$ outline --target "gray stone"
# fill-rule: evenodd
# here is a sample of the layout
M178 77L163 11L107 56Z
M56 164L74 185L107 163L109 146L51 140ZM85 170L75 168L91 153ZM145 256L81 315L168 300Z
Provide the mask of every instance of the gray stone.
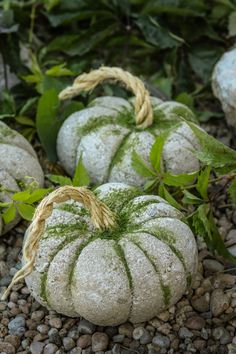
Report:
M205 323L205 321L202 317L198 316L193 316L191 317L190 317L186 320L185 325L188 329L200 330L204 327Z
M125 337L125 335L123 334L118 334L112 337L112 341L115 343L122 343Z
M60 318L56 317L52 318L49 320L49 322L50 326L54 328L60 329L62 326L62 322Z
M54 328L52 328L48 333L49 341L50 343L54 343L55 344L59 347L62 345L62 341L60 336L58 330Z
M31 318L33 318L31 319L37 322L39 322L44 318L45 314L44 311L40 310L32 312Z
M79 333L86 334L93 334L95 332L96 326L90 322L84 319L80 320L78 328Z
M92 350L95 352L99 351L103 351L106 350L109 342L109 338L106 333L99 332L95 332L92 336Z
M78 340L77 341L77 346L82 348L83 349L87 347L91 346L92 342L92 338L91 335L87 334L83 334L85 335L80 336Z
M25 318L22 316L17 316L12 320L10 321L8 325L9 333L15 335L13 334L18 335L20 336L24 334L25 330Z
M134 328L132 324L128 322L125 323L120 325L118 329L120 335L121 334L122 334L129 338L132 338Z
M152 338L149 332L143 327L136 327L133 332L133 337L135 340L139 340L141 344L147 344L152 342Z
M184 339L193 337L193 333L190 331L189 330L189 329L185 327L181 327L178 333L180 338Z
M76 347L72 349L67 353L70 354L81 354L82 353L82 349L80 347Z
M206 259L204 260L203 261L203 265L205 269L206 270L211 273L222 272L224 270L224 266L219 262L213 259Z
M44 348L43 354L55 354L58 349L58 347L54 344L52 343L48 343Z
M205 312L209 311L210 307L210 297L208 293L205 293L205 294L199 297L197 296L192 297L191 302L192 305L194 309L200 312Z
M49 331L49 326L45 324L41 324L37 326L37 329L39 333L43 334L47 334Z
M66 351L68 351L75 347L75 343L73 339L69 337L64 337L63 340L63 345Z
M117 344L117 343L113 346L112 350L112 354L120 354L120 348L121 350L120 345L121 344Z
M42 354L43 352L43 351L45 344L41 342L33 341L30 346L30 352L33 354Z
M152 341L153 345L161 348L168 348L170 345L170 339L166 336L163 335L159 333L154 337L153 337Z
M222 314L229 306L229 299L222 289L214 289L211 295L210 308L212 313L214 317L216 317Z
M233 245L227 248L230 253L235 257L236 257L236 244L234 245Z
M216 340L220 340L220 342L223 346L224 345L231 343L232 339L232 338L228 331L223 327L217 327L212 330L212 335Z

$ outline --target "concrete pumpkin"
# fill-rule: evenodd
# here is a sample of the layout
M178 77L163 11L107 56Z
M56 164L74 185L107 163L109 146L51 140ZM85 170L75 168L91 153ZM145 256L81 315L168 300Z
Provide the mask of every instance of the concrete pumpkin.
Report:
M227 122L231 126L236 130L236 82L235 78L236 70L236 47L223 55L220 59L215 66L212 77L212 87L214 94L221 102L222 108L225 113Z
M94 184L101 184L105 182L125 182L137 186L142 186L148 179L139 175L132 166L132 155L134 150L150 166L149 156L151 148L157 136L167 127L173 126L180 115L188 120L194 120L194 115L185 105L172 101L164 102L157 98L151 97L139 79L134 77L129 73L117 68L109 68L103 67L90 73L79 76L75 81L73 86L64 90L59 97L63 99L73 97L82 90L89 90L105 79L114 79L122 81L136 95L136 99L129 101L116 97L100 97L91 102L89 107L75 113L68 117L60 129L57 141L57 150L60 163L70 175L73 175L80 156ZM163 164L166 170L174 174L187 173L199 170L199 162L192 151L199 148L199 143L189 126L179 120L179 123L166 140L163 150ZM95 80L96 75L101 75Z
M97 325L117 325L126 321L138 323L148 320L178 301L190 285L197 268L197 249L194 237L189 227L182 221L183 215L160 197L151 195L144 195L137 189L122 183L107 183L95 189L94 194L85 188L65 187L60 188L44 199L39 206L25 240L25 248L23 252L25 265L16 277L14 282L26 275L26 283L37 301L48 308L72 317L82 316ZM99 223L94 221L101 213L106 227L99 228ZM83 195L84 204L79 202L77 196ZM37 250L31 248L37 238ZM33 267L28 270L27 261ZM32 263L32 253L36 257ZM39 225L42 231L37 234Z
M17 192L21 190L20 182L28 183L32 182L32 178L38 182L39 186L42 186L44 179L43 172L40 166L35 152L30 144L23 136L0 121L0 186L9 191L5 192L0 192L0 202L8 202L11 198L11 191L15 191ZM20 218L18 214L11 223L6 225L5 226L0 214L0 235L6 232L16 225ZM27 177L33 177L30 179Z

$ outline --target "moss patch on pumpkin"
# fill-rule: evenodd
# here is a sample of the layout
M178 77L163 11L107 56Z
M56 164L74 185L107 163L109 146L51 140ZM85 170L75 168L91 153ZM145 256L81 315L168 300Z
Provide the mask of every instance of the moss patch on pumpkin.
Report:
M126 259L124 250L123 249L120 244L116 242L113 246L114 249L117 255L120 259L124 266L128 280L131 293L133 292L133 283L131 271L130 271L128 263Z

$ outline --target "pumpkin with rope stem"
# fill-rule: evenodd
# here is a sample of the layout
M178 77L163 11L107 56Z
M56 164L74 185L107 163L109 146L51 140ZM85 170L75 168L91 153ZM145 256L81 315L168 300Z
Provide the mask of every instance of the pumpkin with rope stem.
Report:
M71 317L82 316L93 323L104 326L115 325L128 321L138 323L146 321L176 303L190 286L197 269L197 246L190 228L184 223L182 214L160 197L152 195L143 195L137 188L121 183L107 183L95 189L94 193L83 187L78 188L70 186L62 187L53 192L42 201L36 211L34 219L25 237L23 252L23 267L15 276L10 287L16 282L24 278L33 296L43 305L58 312ZM5 295L9 293L9 288Z
M88 74L80 75L74 82L73 86L67 88L59 94L59 98L64 99L73 97L82 91L87 91L92 89L100 83L108 79L122 82L126 87L134 93L135 99L130 101L117 97L99 97L92 101L87 108L73 114L65 120L59 132L57 142L57 151L60 163L70 175L74 174L78 162L82 156L84 165L91 178L92 184L101 184L107 182L122 182L137 186L143 186L147 180L146 176L141 176L133 167L132 157L134 151L150 167L150 151L158 135L171 128L169 135L164 143L162 158L162 165L165 170L173 174L192 173L199 169L199 162L193 151L199 149L199 141L187 124L180 119L195 121L193 113L185 105L172 101L164 102L157 98L150 97L141 80L118 68L103 67Z

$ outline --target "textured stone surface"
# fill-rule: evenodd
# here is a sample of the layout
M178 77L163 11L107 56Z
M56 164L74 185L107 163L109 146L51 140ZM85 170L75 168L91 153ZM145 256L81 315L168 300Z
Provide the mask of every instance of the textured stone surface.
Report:
M25 182L26 184L34 180L42 187L44 180L43 172L40 166L33 148L25 138L17 132L11 129L4 123L0 121L0 184L6 188L18 192L19 188L17 181ZM5 226L4 227L0 216L0 234L5 233L15 226L19 222L20 218L18 214L17 214L13 221ZM10 198L10 196L3 192L0 195L0 201L7 202Z
M99 325L110 326L129 320L134 323L139 323L151 318L178 301L189 286L192 279L196 272L197 262L197 249L193 234L186 224L181 221L183 215L158 196L140 196L140 192L134 188L121 183L108 183L97 188L96 193L101 200L109 205L119 218L125 218L121 230L119 225L107 236L106 231L98 233L94 238L94 232L98 232L92 228L89 218L81 205L65 203L57 206L48 220L45 232L40 242L33 272L25 279L33 294L40 303L61 313L74 317L81 315L91 322ZM49 321L50 326L60 329L61 321L52 317ZM91 334L92 332L83 331L80 324L79 332ZM150 340L144 338L144 342ZM145 232L139 231L144 228Z
M134 109L128 101L117 97L101 97L94 100L88 108L73 114L64 122L59 132L57 142L57 148L59 159L62 164L69 174L73 175L79 158L83 156L85 166L95 184L108 182L124 182L134 185L141 186L146 182L147 178L141 176L133 169L132 162L132 155L134 151L150 166L149 156L151 148L157 135L161 132L158 125L154 120L153 130L147 129L145 131L135 130L135 126ZM199 169L199 163L197 158L193 154L191 150L199 148L198 140L186 123L181 123L179 127L171 133L164 145L163 152L163 164L167 170L174 174L192 172ZM151 100L153 104L154 112L154 116L164 115L166 121L173 119L173 115L180 114L187 119L194 120L193 114L185 105L172 101L168 102L164 102L154 97ZM101 123L99 126L99 117Z
M222 109L224 110L228 124L232 126L236 129L236 82L235 78L236 70L236 48L224 54L216 65L213 72L212 81L212 85L213 91L215 95L220 101L222 105Z

